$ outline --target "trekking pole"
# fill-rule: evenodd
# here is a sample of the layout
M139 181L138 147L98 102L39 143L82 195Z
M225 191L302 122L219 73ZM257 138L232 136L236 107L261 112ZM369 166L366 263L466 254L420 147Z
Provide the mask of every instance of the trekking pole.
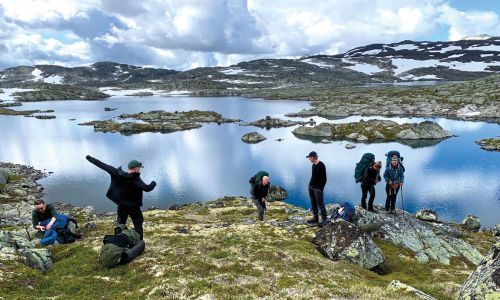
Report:
M401 197L402 207L403 215L405 211L404 210L404 203L403 190L403 186L401 186Z

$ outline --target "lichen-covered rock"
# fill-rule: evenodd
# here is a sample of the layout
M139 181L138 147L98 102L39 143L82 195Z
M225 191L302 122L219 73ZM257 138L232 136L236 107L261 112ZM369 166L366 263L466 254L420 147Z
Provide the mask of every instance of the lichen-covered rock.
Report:
M485 150L490 151L500 151L500 137L497 137L495 138L484 139L480 140L474 142L478 144L479 144L480 147Z
M293 134L297 135L316 137L331 137L332 135L332 130L330 124L326 123L322 123L318 125L311 127L305 126L301 126L293 130Z
M422 210L420 210L415 213L415 218L424 221L436 222L438 220L438 216L436 212L437 211L432 210L424 209Z
M281 201L285 200L288 196L288 192L282 187L278 185L271 185L269 188L268 197L267 197L269 201Z
M444 224L436 224L422 221L415 218L408 213L397 210L397 214L385 214L380 206L375 206L376 213L361 209L357 209L354 221L358 226L380 238L396 245L410 250L415 252L417 260L421 262L428 262L431 258L445 264L449 264L452 257L459 256L477 265L483 257L476 249L464 241L455 236L461 235L452 226Z
M46 273L52 265L51 254L46 248L35 248L35 242L28 240L27 236L17 232L7 231L0 231L0 252L7 254L4 258L17 260L21 261L28 266L39 270Z
M468 215L462 222L462 226L463 225L468 229L474 231L478 231L480 228L481 227L480 220L478 217L472 215Z
M260 142L267 139L267 138L257 132L249 132L251 133L244 134L241 138L242 141L246 143L251 143L251 144Z
M6 170L2 169L0 169L0 185L4 185L6 184L8 180L9 174Z
M496 243L492 248L483 261L479 264L477 268L468 278L462 287L460 292L459 299L500 299L500 243Z
M270 116L266 116L266 118L257 120L257 121L252 122L248 123L240 123L240 125L245 126L254 126L267 129L274 128L290 127L291 126L307 124L314 125L315 123L314 121L304 122L305 121L300 121L284 120L277 118L271 118Z
M388 285L387 290L394 292L405 292L414 294L417 297L421 299L428 300L435 300L435 298L415 288L401 282L397 280L394 280Z
M316 234L313 241L318 247L321 253L330 259L337 260L341 259L349 261L367 269L371 269L384 262L384 257L382 252L378 246L373 241L369 235L363 232L360 228L353 224L342 220L336 220L324 226Z

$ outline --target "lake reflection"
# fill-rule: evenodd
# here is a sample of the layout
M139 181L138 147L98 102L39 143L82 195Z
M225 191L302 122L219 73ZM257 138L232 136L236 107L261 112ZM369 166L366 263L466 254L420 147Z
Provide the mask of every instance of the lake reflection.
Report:
M32 118L0 116L0 139L4 141L0 154L0 160L31 165L55 173L40 182L46 187L46 200L67 202L82 205L94 205L98 211L114 209L114 204L104 196L110 180L108 175L85 160L85 155L89 154L115 166L124 165L131 159L142 161L145 167L142 176L145 181L156 180L159 184L153 192L145 194L145 206L167 207L174 203L186 203L211 200L227 195L248 195L248 178L263 168L271 173L271 182L285 187L290 192L288 202L308 208L307 185L311 170L310 162L304 157L312 150L316 150L327 168L328 181L324 196L328 203L348 201L359 203L360 190L353 180L354 166L364 152L373 152L380 161L388 150L397 149L402 153L407 171L404 192L405 209L413 212L424 207L437 210L441 219L459 221L469 213L479 216L484 226L500 223L500 154L481 150L473 140L500 135L500 126L495 124L436 119L442 126L459 136L431 145L415 148L397 143L359 144L352 150L345 149L346 141L337 141L330 144L322 144L296 138L291 132L293 128L274 129L268 130L231 124L208 124L199 129L168 134L149 133L127 136L116 133L95 133L91 127L77 126L78 123L96 119L109 119L120 114L161 109L182 111L191 109L214 110L227 117L252 121L269 115L284 118L284 114L298 111L309 106L307 102L291 101L270 101L237 98L147 97L111 98L107 101L89 101L26 103L21 109L55 109L56 120L39 120ZM241 142L240 137L249 131L258 131L268 139L252 146ZM384 185L377 185L376 204L385 203ZM416 122L424 119L390 118L398 122ZM343 122L359 120L359 116L329 122ZM115 111L105 112L104 107L119 108ZM320 122L326 119L314 118ZM401 206L401 198L396 205ZM278 143L277 138L285 139Z

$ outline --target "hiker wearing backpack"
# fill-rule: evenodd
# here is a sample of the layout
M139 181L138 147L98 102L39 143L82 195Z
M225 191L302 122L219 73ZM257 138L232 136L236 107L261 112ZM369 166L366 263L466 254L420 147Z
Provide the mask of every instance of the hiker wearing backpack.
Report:
M136 160L130 161L128 165L128 171L126 172L121 169L121 166L117 168L113 167L102 162L97 159L87 155L86 158L89 162L95 165L110 174L111 178L111 182L107 192L105 195L117 205L117 224L126 224L128 216L130 216L134 225L134 230L140 235L140 239L143 240L143 215L140 207L143 205L143 191L148 192L152 191L156 187L156 182L153 181L149 184L145 184L140 177L141 168L143 167L141 163Z
M312 164L312 173L310 181L308 186L308 190L311 202L311 209L313 213L313 218L308 220L307 219L307 223L314 224L319 222L319 211L321 212L322 222L323 223L327 221L327 213L326 208L324 202L324 188L327 181L326 168L323 162L318 159L318 155L314 150L306 156Z
M361 182L361 188L362 192L361 203L362 208L367 209L366 200L368 193L370 193L368 204L368 211L373 211L373 204L375 197L375 185L381 181L380 172L382 164L379 160L373 164L366 167L363 173L363 178Z
M145 243L138 232L129 229L123 224L119 224L115 229L114 235L105 235L103 239L103 245L101 248L99 256L99 261L104 267L111 268L121 265L127 264L145 251Z
M250 179L251 189L250 193L253 200L259 212L259 220L262 221L264 220L264 215L266 208L267 210L266 203L266 198L268 194L270 184L269 183L269 174L264 171L260 171L254 176Z
M392 214L394 213L396 200L399 189L403 186L404 180L404 168L400 162L400 157L393 155L390 159L390 163L386 167L384 174L384 178L386 182L386 189L387 197L386 201L385 210Z

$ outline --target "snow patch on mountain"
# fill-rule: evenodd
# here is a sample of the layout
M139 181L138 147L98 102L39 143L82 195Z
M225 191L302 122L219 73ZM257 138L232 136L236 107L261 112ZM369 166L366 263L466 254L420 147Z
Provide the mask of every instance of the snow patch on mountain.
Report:
M35 67L31 74L35 78L32 80L37 81L39 81L43 79L43 76L41 76L42 72L40 69L36 68Z
M43 79L44 82L46 83L57 84L61 84L63 79L63 77L58 75L53 75Z
M342 62L349 64L355 64L352 66L345 67L355 71L360 72L371 75L381 72L385 71L385 70L375 65L353 61L345 58L344 59L343 57Z

